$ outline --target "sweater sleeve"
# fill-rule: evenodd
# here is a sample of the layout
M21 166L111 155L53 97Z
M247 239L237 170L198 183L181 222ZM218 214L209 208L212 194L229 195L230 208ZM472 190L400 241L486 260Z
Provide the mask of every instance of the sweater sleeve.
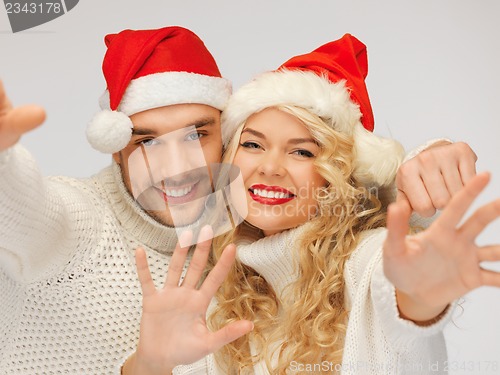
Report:
M455 307L455 303L449 306L439 320L432 324L427 326L420 326L410 321L400 317L396 297L396 289L385 276L383 271L382 252L382 247L376 256L371 283L371 297L375 310L377 316L385 335L394 348L404 347L415 338L433 336L441 332L450 321Z
M400 318L397 307L394 286L384 277L382 261L382 245L386 235L386 230L382 228L365 233L364 237L346 265L345 277L348 300L349 317L345 341L341 374L353 374L360 375L377 373L392 374L410 373L415 374L429 374L431 366L438 366L438 370L431 373L445 374L446 348L442 329L449 322L453 309L452 305L436 324L424 327L418 326L412 322Z
M24 283L53 275L59 270L71 259L72 251L76 251L78 240L75 234L76 227L83 222L78 216L83 214L88 216L89 204L83 200L77 189L59 181L47 179L42 177L31 155L20 144L0 153L0 267L14 280Z

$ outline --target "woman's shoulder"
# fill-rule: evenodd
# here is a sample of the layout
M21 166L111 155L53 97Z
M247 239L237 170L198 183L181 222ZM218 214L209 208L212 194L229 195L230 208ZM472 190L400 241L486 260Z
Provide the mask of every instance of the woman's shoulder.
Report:
M366 250L370 250L371 254L375 248L381 247L386 237L387 231L386 227L380 227L378 228L372 229L361 232L358 236L359 236L358 243L356 247L351 256L351 258L356 254L362 253Z
M364 270L372 258L381 255L383 243L386 237L387 229L383 226L378 228L364 231L359 234L358 244L351 254L345 265L349 268Z

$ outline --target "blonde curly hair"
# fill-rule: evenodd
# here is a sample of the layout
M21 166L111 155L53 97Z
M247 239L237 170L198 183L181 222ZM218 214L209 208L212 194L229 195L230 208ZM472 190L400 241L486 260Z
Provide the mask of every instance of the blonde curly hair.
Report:
M317 171L327 182L327 186L320 189L317 195L319 214L305 225L295 248L291 249L298 269L298 278L286 291L285 297L280 300L266 280L255 271L237 260L216 296L218 303L208 318L208 322L213 329L218 329L231 322L246 318L254 322L254 329L250 334L227 345L216 354L217 361L230 373L251 373L254 364L264 359L271 374L285 374L292 361L299 363L341 363L348 312L345 305L345 292L344 270L346 262L357 245L359 235L362 231L386 225L386 204L379 200L375 190L368 189L353 178L355 152L353 138L335 130L335 124L329 124L319 117L300 107L282 105L274 108L293 115L303 122L320 146L320 151L315 160ZM244 221L236 230L214 239L213 263L217 262L226 244L235 243L250 231L256 240L264 235ZM231 164L238 148L240 136L246 123L242 123L238 128L224 154L223 162ZM249 344L250 340L258 354L252 357ZM276 368L271 365L273 355L278 357Z

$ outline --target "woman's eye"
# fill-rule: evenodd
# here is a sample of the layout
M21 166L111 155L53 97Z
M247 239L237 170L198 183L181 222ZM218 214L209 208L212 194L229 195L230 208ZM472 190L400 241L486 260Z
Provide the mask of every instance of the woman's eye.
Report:
M159 144L159 140L155 139L145 139L140 141L140 144L146 147L148 147Z
M246 142L240 143L240 146L246 148L253 149L257 149L261 148L259 144L255 143L255 142L248 141Z
M303 149L298 149L300 150L295 150L293 153L297 155L302 157L309 158L315 157L315 155L311 152L307 150Z
M203 137L205 134L197 132L189 134L188 134L185 139L188 141L192 141L197 140Z

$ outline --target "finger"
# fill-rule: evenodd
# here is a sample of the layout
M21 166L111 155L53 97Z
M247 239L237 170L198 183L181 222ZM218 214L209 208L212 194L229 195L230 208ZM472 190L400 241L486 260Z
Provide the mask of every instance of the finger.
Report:
M409 224L408 224L411 213L411 207L406 201L401 201L390 205L389 204L387 216L387 227L388 231L386 240L384 244L384 256L396 256L404 253L405 247L405 239L409 229Z
M418 214L423 217L431 217L435 212L435 208L432 203L431 199L426 189L423 181L419 175L418 178L411 181L406 181L404 191L398 189L398 195L404 194L412 210Z
M208 225L202 228L198 237L198 243L183 282L183 286L192 287L196 287L205 269L208 257L210 252L213 235L212 228Z
M22 134L40 125L45 120L45 112L41 107L35 106L25 106L12 109L8 109L9 104L3 102L3 111L6 111L5 115L2 114L0 108L0 151L7 149L17 143Z
M475 211L471 217L467 219L465 223L461 226L460 231L468 238L472 240L476 238L489 224L500 216L500 198L481 207Z
M211 334L209 340L208 347L210 352L216 352L222 347L239 338L253 330L254 326L253 322L246 320L241 320L239 321L233 322L227 325L221 329Z
M490 179L490 174L486 172L474 176L451 200L449 204L438 219L436 219L435 223L447 228L456 228L469 207L475 199L485 187L488 183Z
M441 169L442 174L449 194L450 194L450 199L463 188L464 184L461 177L459 167L457 166L446 167Z
M480 272L481 276L482 285L500 287L500 273L494 271L483 269L482 268Z
M137 248L135 252L136 267L139 281L140 281L143 297L146 297L153 294L157 290L152 279L149 268L145 251L141 248Z
M2 80L0 80L0 114L5 112L10 109L12 108L11 104L6 95L6 94Z
M190 243L192 235L192 231L184 231L179 237L179 241L176 246L169 265L164 287L175 287L179 285L181 276L183 271L185 262L189 248L189 246L181 247L179 243Z
M208 304L225 279L231 268L234 262L236 253L236 246L233 244L229 244L224 250L219 260L211 271L206 278L203 284L200 289L207 298L207 304Z
M472 150L468 144L461 142L457 145L462 149L461 154L464 155L460 159L459 169L463 184L465 184L471 180L476 174L476 165L477 157L476 153Z
M7 132L13 135L19 136L37 127L45 121L46 115L45 110L41 107L37 105L23 105L12 109L7 112L1 126L2 132Z
M488 246L484 246L479 248L477 251L478 258L480 262L485 261L500 261L500 245L490 245Z
M435 169L428 172L423 172L422 177L423 183L432 203L433 208L438 209L443 209L449 201L451 197L449 193L444 179L440 171Z

